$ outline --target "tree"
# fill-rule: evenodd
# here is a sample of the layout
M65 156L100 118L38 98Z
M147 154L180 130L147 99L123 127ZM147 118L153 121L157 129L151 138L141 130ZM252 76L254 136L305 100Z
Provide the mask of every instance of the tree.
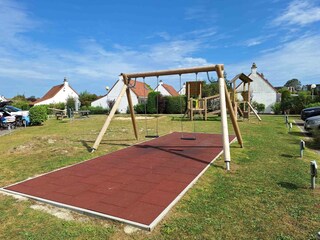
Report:
M97 95L96 94L92 94L87 91L86 91L79 93L79 101L81 102L81 106L85 106L87 107L91 105L91 102L96 100L97 99Z
M34 96L31 96L26 99L30 102L33 102L37 100L38 99Z
M281 91L281 110L284 112L290 112L290 109L292 109L292 101L291 92L287 89L284 88L279 91L280 93Z
M66 105L67 108L75 109L75 104L76 100L72 97L71 96L67 98Z
M284 86L287 87L292 87L296 90L301 90L301 82L297 79L293 78L295 79L288 80Z
M206 97L211 96L217 94L219 94L219 83L217 82L208 83L204 82L202 88L202 97Z
M23 110L28 110L29 108L29 102L26 98L25 95L18 95L14 96L11 100L12 100L12 105Z

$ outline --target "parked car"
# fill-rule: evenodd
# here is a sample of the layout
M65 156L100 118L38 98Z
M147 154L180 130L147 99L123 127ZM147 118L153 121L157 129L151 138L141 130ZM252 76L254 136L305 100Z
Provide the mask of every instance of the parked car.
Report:
M320 129L320 116L312 116L314 117L310 117L305 120L304 127L305 130L314 129Z
M310 108L306 108L301 111L301 118L302 120L306 120L308 118L313 116L317 116L320 115L320 107L312 107Z
M16 118L15 116L11 116L10 113L9 113L5 111L1 112L0 113L0 126L1 128L12 129L16 127Z
M7 116L8 112L10 115L16 117L17 122L17 126L25 126L30 124L30 122L29 111L24 111L20 109L10 105L11 101L7 101L3 102L0 102L0 112L4 113L5 111Z

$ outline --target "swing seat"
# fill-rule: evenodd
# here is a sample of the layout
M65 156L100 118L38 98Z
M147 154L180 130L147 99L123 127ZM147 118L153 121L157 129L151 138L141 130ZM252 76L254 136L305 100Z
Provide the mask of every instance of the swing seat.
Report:
M159 135L146 135L145 138L159 138Z
M196 140L196 137L182 137L179 139L184 140Z

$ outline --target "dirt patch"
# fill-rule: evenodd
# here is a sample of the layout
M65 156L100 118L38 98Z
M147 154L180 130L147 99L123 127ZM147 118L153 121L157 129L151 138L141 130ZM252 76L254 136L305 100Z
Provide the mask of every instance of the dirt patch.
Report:
M45 212L54 216L60 219L66 220L67 221L71 221L75 220L77 221L84 222L89 221L88 218L85 217L81 215L66 209L60 208L55 207L50 205L44 204L33 204L35 205L31 205L30 208L44 212Z
M14 198L19 201L26 201L27 199L28 198L19 195L8 193L4 191L0 190L0 194L13 197Z

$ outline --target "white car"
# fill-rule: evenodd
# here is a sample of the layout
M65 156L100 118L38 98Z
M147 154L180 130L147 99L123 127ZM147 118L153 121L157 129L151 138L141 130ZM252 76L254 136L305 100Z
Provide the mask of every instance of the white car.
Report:
M314 117L310 117L305 120L304 127L305 130L312 129L320 129L320 116L312 116Z

